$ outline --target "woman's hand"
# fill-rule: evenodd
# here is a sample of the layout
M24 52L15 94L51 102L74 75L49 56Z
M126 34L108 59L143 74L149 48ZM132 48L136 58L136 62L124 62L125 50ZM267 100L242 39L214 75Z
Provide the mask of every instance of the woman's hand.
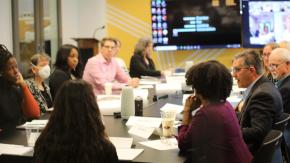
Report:
M191 114L193 110L195 110L200 107L201 103L200 99L193 95L192 95L190 96L186 99L186 100L183 112L183 125L188 125L190 123L192 116Z
M22 87L26 86L26 82L24 80L22 75L20 74L22 73L18 73L17 80L16 79L16 84L20 86L21 87Z

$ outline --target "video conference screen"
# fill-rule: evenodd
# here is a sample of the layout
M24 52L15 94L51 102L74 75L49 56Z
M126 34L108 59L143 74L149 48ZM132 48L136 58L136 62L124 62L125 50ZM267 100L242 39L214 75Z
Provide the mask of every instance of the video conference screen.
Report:
M290 41L290 0L284 1L268 1L242 0L242 9L243 31L243 47L256 48L262 47L266 44L272 42Z
M236 48L240 47L241 41L241 21L239 0L152 0L151 3L152 25L152 36L154 44L154 50L187 50L207 48Z

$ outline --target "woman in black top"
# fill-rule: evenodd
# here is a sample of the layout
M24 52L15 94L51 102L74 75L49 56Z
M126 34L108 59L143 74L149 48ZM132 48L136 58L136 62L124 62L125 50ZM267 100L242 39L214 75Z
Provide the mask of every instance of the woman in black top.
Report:
M131 77L136 77L140 78L142 76L149 76L160 77L161 75L161 71L157 71L155 68L155 66L153 60L151 59L152 47L153 44L151 39L147 38L141 38L135 46L134 53L135 54L131 57L130 66L130 71L129 73Z
M51 115L48 123L36 142L33 161L36 163L113 163L118 162L118 159L114 145L110 141L105 131L105 127L103 124L98 106L96 102L94 93L91 85L82 80L71 80L65 82L61 87L56 96L54 103L54 109Z
M0 44L0 133L6 130L15 129L16 126L22 124L28 119L34 119L39 118L40 114L40 110L36 101L29 90L18 69L18 65L16 59L7 49L4 45Z
M55 64L54 63L55 68L54 72L50 75L49 82L49 86L51 90L51 93L53 100L59 88L65 81L75 79L79 79L82 77L83 69L82 64L80 61L79 50L76 46L68 44L64 44L66 45L61 46L58 51L57 54Z

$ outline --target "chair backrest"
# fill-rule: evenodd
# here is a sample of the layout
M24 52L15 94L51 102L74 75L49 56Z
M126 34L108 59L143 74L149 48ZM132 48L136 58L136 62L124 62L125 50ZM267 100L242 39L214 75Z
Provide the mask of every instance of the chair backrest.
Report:
M274 124L273 129L278 130L282 132L284 132L284 131L288 124L288 122L290 119L290 114L286 113L282 113L282 114L279 121L278 121Z
M272 163L274 156L275 151L280 150L280 146L282 138L282 132L277 130L271 130L264 139L262 144L260 148L258 150L254 156L252 163Z

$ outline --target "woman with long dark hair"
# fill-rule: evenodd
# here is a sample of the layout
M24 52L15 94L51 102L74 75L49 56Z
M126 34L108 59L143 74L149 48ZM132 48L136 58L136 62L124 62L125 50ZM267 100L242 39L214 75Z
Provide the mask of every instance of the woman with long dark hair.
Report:
M90 163L88 162L97 163L110 163L118 161L115 148L109 140L107 135L105 132L105 128L102 122L100 112L93 93L91 85L82 80L71 80L64 83L57 94L54 103L54 109L47 125L37 140L34 150L34 162L39 163L70 163L75 162Z
M55 95L59 88L64 82L68 80L79 79L82 77L83 69L82 63L81 63L79 54L79 50L76 46L68 44L65 44L60 47L57 53L55 64L54 63L55 68L54 72L50 75L49 84L51 91L52 98L54 99Z

